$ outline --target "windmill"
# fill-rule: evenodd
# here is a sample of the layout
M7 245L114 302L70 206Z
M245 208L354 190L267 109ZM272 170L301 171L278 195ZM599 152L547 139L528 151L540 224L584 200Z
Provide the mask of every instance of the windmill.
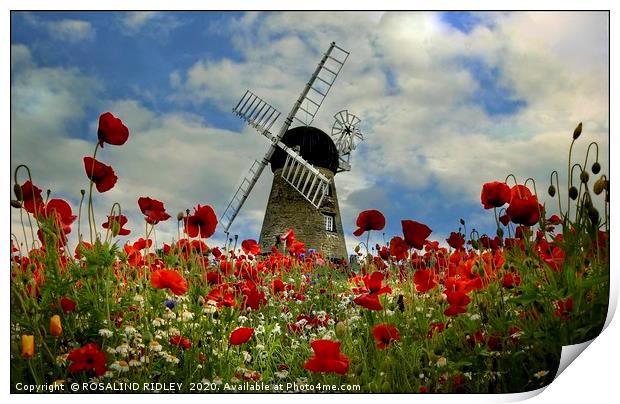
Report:
M261 160L255 160L248 173L244 178L220 218L220 225L228 237L230 227L266 166L270 163L274 177L262 227L259 243L263 251L268 251L277 242L278 236L293 228L297 239L305 243L307 248L314 248L331 258L342 258L347 256L335 185L333 179L336 173L350 170L350 153L363 138L359 128L360 119L346 110L336 113L331 136L317 128L310 126L350 54L332 42L281 126L273 135L271 129L281 114L278 110L248 89L232 111L270 140L271 144L267 152ZM301 125L290 129L295 120Z

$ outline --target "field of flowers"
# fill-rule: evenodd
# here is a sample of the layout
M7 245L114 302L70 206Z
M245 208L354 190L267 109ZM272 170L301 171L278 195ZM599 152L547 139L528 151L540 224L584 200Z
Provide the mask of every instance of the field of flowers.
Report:
M497 234L481 236L463 221L447 240L429 240L432 230L418 220L402 220L402 233L383 245L368 246L370 232L381 232L387 220L378 209L359 213L355 235L360 238L358 262L331 262L295 239L294 228L282 235L280 248L262 256L254 239L218 247L207 245L217 226L216 214L208 204L177 215L179 238L157 246L153 242L158 222L172 219L162 202L143 195L136 200L145 220L145 232L126 245L118 245L117 236L129 234L120 205L113 205L106 222L97 224L92 202L97 193L111 190L118 181L113 168L96 159L97 150L105 145L123 145L129 138L129 129L109 112L101 115L94 155L83 158L88 187L77 210L63 200L44 197L25 165L16 168L13 206L23 225L12 229L11 274L11 391L19 391L15 385L46 385L64 392L70 383L177 383L176 392L250 390L258 383L320 392L320 385L350 386L340 391L428 393L443 392L482 393L520 392L536 389L553 381L558 366L561 346L585 341L598 335L606 319L609 285L609 183L596 160L572 165L572 155L568 157L569 179L566 189L555 181L547 191L561 214L547 215L531 178L519 184L514 176L481 185L481 207L496 218ZM79 245L69 245L68 234L78 231ZM581 136L581 124L573 132L573 143Z

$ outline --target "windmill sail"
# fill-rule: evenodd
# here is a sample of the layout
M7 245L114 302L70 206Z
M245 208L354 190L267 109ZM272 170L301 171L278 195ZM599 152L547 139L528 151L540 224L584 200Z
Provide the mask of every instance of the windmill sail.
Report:
M274 118L270 115L266 118L268 112L276 110L248 89L233 111L245 121L271 140L272 144L261 161L255 161L248 174L243 180L221 217L220 222L225 232L227 232L238 213L278 146L285 151L291 159L290 164L296 167L296 172L305 173L304 178L312 178L314 187L307 188L307 183L301 189L293 182L300 177L292 177L286 180L299 192L316 207L319 207L330 181L314 167L291 149L280 141L292 123L295 118L306 126L311 123L342 68L348 57L349 53L332 42L292 108L277 135L272 136L269 130L279 115Z
M300 104L299 110L294 117L297 121L306 126L310 125L335 81L350 53L332 43L319 67L313 76L303 100Z

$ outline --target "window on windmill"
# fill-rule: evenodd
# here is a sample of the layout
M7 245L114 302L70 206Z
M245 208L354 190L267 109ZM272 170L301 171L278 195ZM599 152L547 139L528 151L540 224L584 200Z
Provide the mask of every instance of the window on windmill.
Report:
M323 214L324 218L324 226L326 231L334 232L334 216L332 215L327 214Z

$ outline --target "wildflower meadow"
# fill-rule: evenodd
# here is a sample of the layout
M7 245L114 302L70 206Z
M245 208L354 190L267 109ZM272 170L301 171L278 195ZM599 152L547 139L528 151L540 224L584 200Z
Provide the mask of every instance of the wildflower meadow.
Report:
M25 162L15 170L12 209L22 225L11 229L11 391L18 392L16 385L48 386L46 391L87 392L80 386L94 384L147 393L159 386L163 392L208 393L271 391L366 393L385 392L416 393L504 393L534 390L551 383L556 373L562 346L586 341L597 336L606 320L609 291L609 181L596 157L598 146L592 142L585 156L572 156L572 143L587 141L586 130L580 123L565 141L572 142L567 161L567 184L558 183L558 171L551 172L549 185L511 175L481 184L480 210L496 221L496 234L478 234L475 224L454 218L456 227L447 239L436 240L422 217L384 217L381 205L358 214L356 260L331 261L295 238L295 228L281 235L280 245L265 253L253 239L219 245L209 243L218 225L217 214L207 201L197 201L194 209L172 216L165 202L148 195L135 195L135 206L112 205L103 224L96 218L92 202L99 194L123 185L113 167L97 159L98 149L120 147L131 139L130 129L111 112L101 114L91 156L83 156L84 184L79 207L42 193L54 184L39 184ZM380 234L387 221L401 221L403 231L382 244L370 245L370 234ZM144 214L143 234L130 233L124 211L139 209ZM158 223L169 220L178 222L178 239L157 240ZM120 244L117 236L132 236L132 242ZM546 214L552 203L560 214ZM79 241L72 245L70 233ZM78 382L78 390L67 388Z

